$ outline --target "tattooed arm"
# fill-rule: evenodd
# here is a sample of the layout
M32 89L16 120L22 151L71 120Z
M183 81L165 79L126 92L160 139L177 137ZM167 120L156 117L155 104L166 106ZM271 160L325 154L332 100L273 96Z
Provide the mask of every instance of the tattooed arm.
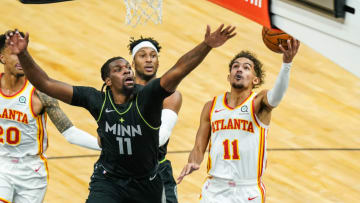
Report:
M44 109L49 116L51 120L58 130L71 144L75 144L82 147L95 150L101 150L95 137L75 127L70 120L66 115L61 109L57 100L37 90L36 93L44 107Z

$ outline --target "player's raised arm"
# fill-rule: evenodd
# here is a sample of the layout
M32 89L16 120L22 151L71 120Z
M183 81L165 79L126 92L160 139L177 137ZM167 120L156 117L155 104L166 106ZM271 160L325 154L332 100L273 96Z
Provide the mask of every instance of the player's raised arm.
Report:
M266 124L270 123L270 113L273 108L277 107L285 94L288 87L290 76L290 69L294 58L299 48L300 44L299 40L293 39L295 40L288 40L288 48L286 51L280 44L279 46L283 54L283 63L277 78L275 84L272 89L268 90L264 90L259 93L254 101L254 109L256 114L260 119L260 120ZM264 109L266 111L260 111Z
M211 133L210 116L211 107L212 105L212 101L210 101L205 104L201 114L200 121L200 125L197 132L195 143L194 147L191 152L188 159L188 162L183 169L181 173L177 179L177 184L178 184L182 181L185 176L200 168L200 165L204 158L204 156L210 137Z
M29 81L39 90L54 98L55 98L67 103L71 103L73 92L73 88L71 85L49 78L47 74L39 67L33 59L30 54L27 50L29 39L29 35L30 34L26 33L25 37L22 37L16 29L14 32L7 33L6 38L6 43L10 48L13 54L17 54L21 65Z
M287 41L288 45L288 49L286 51L280 44L279 46L281 50L283 53L283 63L276 81L274 87L270 90L267 93L265 98L265 104L268 104L269 107L273 108L277 106L280 102L284 95L287 89L289 81L291 64L295 55L296 55L300 45L299 41L295 39Z
M204 41L188 52L180 58L174 66L161 77L160 85L169 92L173 92L184 77L188 74L200 64L210 51L213 48L219 47L225 43L229 39L237 35L234 33L235 27L229 26L228 25L225 29L223 23L217 30L212 33L208 24L207 28Z
M268 90L266 90L258 95L261 97L261 100L265 105L271 109L276 107L277 106L278 106L286 91L287 90L290 76L290 70L292 63L293 60L298 51L300 44L299 40L294 39L293 40L289 40L287 41L288 45L288 50L284 49L281 45L279 45L280 49L283 53L283 63L277 78L275 84L272 89ZM263 95L263 97L260 96Z

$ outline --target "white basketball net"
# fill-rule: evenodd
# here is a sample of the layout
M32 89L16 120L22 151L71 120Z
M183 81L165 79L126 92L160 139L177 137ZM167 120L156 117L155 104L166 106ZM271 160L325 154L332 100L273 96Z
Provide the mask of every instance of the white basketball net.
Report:
M124 0L126 7L126 14L125 23L134 27L139 24L145 24L150 20L156 24L161 24L162 20L162 0Z

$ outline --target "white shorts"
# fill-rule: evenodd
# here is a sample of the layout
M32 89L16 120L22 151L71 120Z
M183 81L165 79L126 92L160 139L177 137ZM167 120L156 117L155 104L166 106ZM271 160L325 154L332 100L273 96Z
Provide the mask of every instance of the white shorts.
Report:
M238 182L226 179L212 177L207 179L202 189L202 192L200 196L200 203L260 203L265 203L265 188L262 183L258 184L256 180L246 183L242 182Z
M0 157L0 202L4 202L6 203L10 202L19 203L42 203L46 192L48 177L47 167L47 163L46 159L42 159L38 156L28 156L26 157L18 158L4 157Z

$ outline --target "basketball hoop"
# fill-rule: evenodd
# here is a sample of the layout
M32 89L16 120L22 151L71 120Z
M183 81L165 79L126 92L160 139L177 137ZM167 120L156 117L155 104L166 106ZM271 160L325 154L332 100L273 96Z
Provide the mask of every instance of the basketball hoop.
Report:
M139 24L146 24L149 20L156 24L161 24L162 20L162 0L124 0L126 7L126 14L125 23L134 27Z

